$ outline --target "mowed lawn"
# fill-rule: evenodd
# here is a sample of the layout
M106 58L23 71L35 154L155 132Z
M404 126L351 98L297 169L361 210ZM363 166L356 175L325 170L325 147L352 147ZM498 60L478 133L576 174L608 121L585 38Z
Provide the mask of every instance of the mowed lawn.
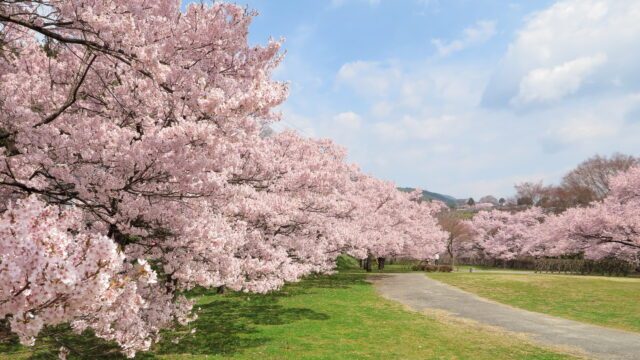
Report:
M402 306L379 297L374 287L365 281L367 275L357 272L348 272L314 278L286 286L282 291L266 295L228 293L223 295L205 294L199 303L200 316L195 325L198 329L193 335L187 327L179 333L164 334L164 340L154 347L153 351L137 357L144 359L442 359L546 359L573 359L568 355L564 355L531 344L520 338L509 336L467 324L454 324L405 310ZM19 346L2 346L0 359L29 359L29 352ZM35 358L46 359L47 350L40 345ZM90 351L90 343L78 342L74 345ZM186 336L177 344L168 341L178 335ZM96 358L111 359L120 356L110 355Z
M431 273L429 277L483 297L524 309L593 324L631 331L640 332L640 279L636 278L570 275L548 274L501 274L479 273Z

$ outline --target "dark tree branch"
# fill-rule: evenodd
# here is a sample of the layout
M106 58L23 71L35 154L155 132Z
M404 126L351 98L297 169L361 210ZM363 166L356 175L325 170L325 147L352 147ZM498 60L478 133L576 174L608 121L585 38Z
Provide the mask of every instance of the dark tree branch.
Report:
M84 70L81 72L77 81L69 95L66 102L57 110L53 113L40 122L33 127L38 127L49 123L55 120L59 116L67 109L76 102L79 89L82 85L91 66L97 57L97 55L93 55L89 52L87 52L88 61L85 63Z

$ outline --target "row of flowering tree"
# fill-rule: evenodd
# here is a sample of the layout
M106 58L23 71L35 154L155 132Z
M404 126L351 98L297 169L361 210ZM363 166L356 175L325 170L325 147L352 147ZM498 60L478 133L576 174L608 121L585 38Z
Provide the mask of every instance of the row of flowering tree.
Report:
M640 259L640 167L633 167L610 178L609 183L610 190L603 200L593 202L587 206L570 208L559 214L550 213L546 214L541 208L533 207L527 210L513 213L496 210L478 213L470 222L473 232L473 241L463 244L461 251L480 253L488 257L507 260L522 256L557 256L575 254L584 254L585 258L595 260L612 257L637 264Z
M193 320L192 302L180 294L196 286L229 288L240 291L267 292L308 274L331 272L336 256L344 252L358 257L399 255L426 258L442 250L447 236L432 215L441 209L437 204L414 201L416 194L402 194L392 184L361 173L357 167L346 162L344 150L325 140L305 139L292 132L260 137L261 129L279 117L272 109L286 99L287 85L271 79L270 71L281 61L279 42L271 41L265 46L250 46L247 41L248 27L254 14L232 3L191 4L182 12L179 0L76 0L0 1L0 327L17 334L23 344L33 344L43 327L69 322L76 332L91 328L98 337L115 341L129 357L150 347L164 328Z

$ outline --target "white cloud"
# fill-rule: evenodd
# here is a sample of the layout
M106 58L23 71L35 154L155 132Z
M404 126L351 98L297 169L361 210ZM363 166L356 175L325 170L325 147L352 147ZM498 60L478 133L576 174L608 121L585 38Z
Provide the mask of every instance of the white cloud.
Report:
M451 152L454 148L454 145L450 144L437 144L433 146L432 146L431 150L434 152L443 154Z
M378 137L384 141L401 141L406 140L407 136L405 129L397 124L393 123L383 122L378 122L373 125L373 130L378 136Z
M356 61L343 64L339 71L337 77L337 83L351 86L361 94L371 96L385 96L393 84L401 75L399 69L392 66L383 64L379 62Z
M585 79L589 77L595 70L607 61L607 56L603 54L599 54L591 57L582 57L551 68L539 68L531 70L520 82L519 91L518 95L511 100L511 103L516 105L539 101L540 102L558 100L567 95L575 93L581 86Z
M379 146L392 148L391 153L402 151L406 143L421 147L423 154L442 154L450 152L460 140L460 136L474 125L472 119L467 113L477 106L489 75L486 69L470 67L436 65L427 63L419 64L402 64L391 61L383 62L373 62L357 61L342 65L336 79L337 85L347 86L369 104L369 116L375 121L371 124L363 121L360 133L372 135L367 141L380 144ZM376 155L379 151L372 150Z
M617 125L596 116L589 116L585 114L585 115L578 118L572 118L549 130L548 135L560 141L571 143L593 140L593 139L610 137L616 135L619 129Z
M634 93L626 95L610 96L578 105L566 104L555 109L543 112L542 116L551 119L542 139L548 145L555 145L556 147L581 146L587 149L592 149L603 144L609 144L618 151L622 151L630 141L635 142L631 139L635 138L634 133L627 120L628 114L640 105L640 94Z
M387 117L393 113L394 107L391 103L386 101L382 101L377 103L373 105L371 109L371 113L374 117L378 118L382 118Z
M331 6L334 7L340 7L344 5L349 2L355 2L352 0L331 0ZM380 4L381 0L361 0L358 2L364 2L373 7L377 6Z
M439 39L432 39L432 43L435 45L440 56L446 56L458 51L460 51L470 46L480 44L485 42L492 38L496 34L495 25L496 23L492 21L479 21L472 27L466 28L464 31L464 35L461 39L457 39L449 42Z
M639 89L640 69L637 65L640 61L640 0L564 0L556 3L544 11L535 12L527 18L525 26L517 32L517 37L510 45L483 96L484 104L492 106L519 105L532 100L540 105L550 106L549 100L581 96L613 89ZM589 77L589 87L585 86L585 77Z
M456 123L458 119L454 116L444 114L446 115L421 119L410 116L405 116L400 123L406 128L408 133L414 138L427 140L428 139L433 139L444 135L445 133L449 135L455 131Z
M388 141L405 141L410 139L425 140L435 139L445 135L449 136L456 133L456 128L459 124L458 119L454 116L448 115L444 115L436 117L419 118L411 115L404 115L400 121L392 122L379 122L374 125L374 130L381 139Z
M334 116L333 119L334 121L339 127L344 128L351 130L356 130L360 128L362 123L362 119L361 116L353 112L344 112Z
M476 106L480 101L491 71L483 67L475 66L445 66L431 64L427 62L402 66L394 61L379 62L355 61L343 64L336 77L336 83L337 87L345 86L354 90L357 94L375 102L370 112L377 117L388 116L393 112L404 111L409 109L413 111L420 110L428 106L441 107L445 105L458 107Z

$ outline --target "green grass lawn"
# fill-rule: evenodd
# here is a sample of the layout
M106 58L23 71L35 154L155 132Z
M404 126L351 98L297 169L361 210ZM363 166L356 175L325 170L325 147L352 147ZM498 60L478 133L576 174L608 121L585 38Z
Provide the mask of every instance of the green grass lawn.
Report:
M429 273L429 277L496 301L524 309L593 324L626 330L640 332L640 279L633 278L546 274L502 274L480 273Z
M528 270L524 270L505 268L497 267L479 266L459 265L461 266L456 266L457 272L468 272L472 266L474 270L493 271L508 271L513 272L526 271L530 271Z
M520 338L505 335L493 330L476 325L452 323L434 316L426 316L405 310L400 305L379 297L373 286L365 282L366 275L353 270L348 272L314 278L288 285L281 291L265 295L230 293L222 295L204 293L198 305L201 309L199 318L194 325L199 330L191 335L187 327L180 332L165 334L163 341L156 345L150 353L142 354L136 358L149 359L381 359L548 359L573 359L568 355L563 355L531 344ZM16 345L6 346L0 347L0 359L28 359L31 351ZM52 354L42 342L35 349L35 359L52 359ZM73 346L89 349L91 341L80 338ZM180 334L186 337L179 343L175 344L169 340ZM95 359L112 359L120 357L112 354Z
M386 264L384 268L385 269L381 271L376 268L375 263L372 269L372 273L392 273L405 272L409 272L413 271L410 269L416 264ZM362 272L364 270L356 269L349 269L348 271Z

